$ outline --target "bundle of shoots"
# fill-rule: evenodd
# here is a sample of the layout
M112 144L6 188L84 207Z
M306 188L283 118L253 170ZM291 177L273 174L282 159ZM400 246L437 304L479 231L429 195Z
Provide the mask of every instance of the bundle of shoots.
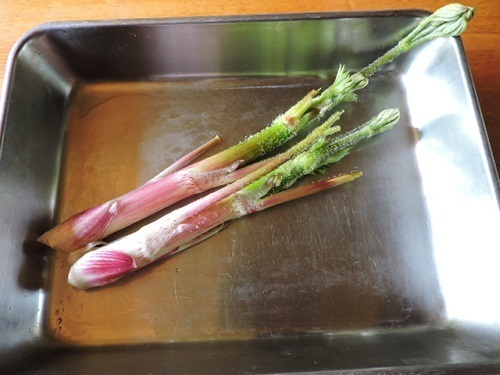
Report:
M72 216L39 237L39 241L59 251L70 252L84 247L190 196L228 184L261 167L260 163L246 165L250 162L264 155L293 138L301 129L312 122L320 123L325 115L341 102L357 101L356 91L365 87L368 83L368 78L398 56L425 42L440 37L457 36L463 33L475 9L457 4L451 4L422 19L416 27L393 48L362 70L355 73L348 72L341 65L332 85L321 92L313 90L288 110L274 119L270 125L236 145L213 156L187 166L199 153L195 153L173 167L168 169L138 188L119 197ZM201 148L203 150L211 146L214 141Z
M267 127L236 145L217 154L177 170L171 167L143 185L119 197L72 216L39 237L38 241L57 250L65 252L75 251L130 225L190 196L230 183L259 168L259 164L249 165L243 168L239 168L268 153L292 138L307 124L316 117L321 109L332 108L340 102L357 100L354 91L366 86L368 81L362 76L352 76L342 68L338 72L335 82L328 90L319 95L320 101L312 101L320 92L313 90L283 114L279 116ZM215 140L200 148L207 149Z
M399 120L399 111L394 109L384 111L366 123L345 134L334 137L333 134L339 130L334 124L340 114L335 114L312 132L304 141L300 142L302 151L243 187L237 182L220 189L232 190L231 194L221 194L217 191L168 214L132 233L106 245L87 252L72 265L67 281L76 288L85 289L109 284L157 260L177 253L217 233L228 221L354 180L361 176L361 172L353 172L326 180L317 182L307 186L289 189L299 178L322 169L338 161L347 155L351 149L362 141L392 128Z

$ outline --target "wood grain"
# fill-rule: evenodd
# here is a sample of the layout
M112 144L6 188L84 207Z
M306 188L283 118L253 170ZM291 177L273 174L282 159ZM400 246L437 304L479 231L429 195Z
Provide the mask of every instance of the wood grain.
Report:
M10 51L18 39L29 30L43 23L55 21L80 20L184 17L193 16L294 13L388 9L424 9L432 11L451 1L433 0L324 0L309 1L273 0L255 0L251 1L235 0L119 0L3 0L0 4L0 82L4 82L4 75ZM477 10L476 15L463 37L463 41L496 163L500 166L500 124L496 111L499 104L500 80L498 70L500 59L500 29L498 25L500 17L500 0L472 0L466 4L475 6Z

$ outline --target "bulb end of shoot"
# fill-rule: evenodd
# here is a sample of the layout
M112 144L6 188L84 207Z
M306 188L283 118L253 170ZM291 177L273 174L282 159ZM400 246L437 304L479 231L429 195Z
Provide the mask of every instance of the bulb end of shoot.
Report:
M111 283L131 272L137 269L137 264L132 256L113 250L96 250L88 253L74 263L70 270L68 277L68 283L78 289L86 289L106 285Z
M87 244L102 238L106 231L113 222L118 213L118 202L113 200L74 215L40 236L37 241L46 245L56 250L68 253L79 249L86 246Z

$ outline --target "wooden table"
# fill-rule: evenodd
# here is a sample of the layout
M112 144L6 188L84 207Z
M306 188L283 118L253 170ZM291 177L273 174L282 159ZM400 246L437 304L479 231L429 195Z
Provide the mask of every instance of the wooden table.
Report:
M291 0L254 0L250 1L234 0L81 0L1 0L0 5L0 79L3 82L8 55L15 42L28 30L40 24L52 21L109 19L182 17L187 16L289 13L391 9L400 9L415 8L433 10L452 1L434 0ZM463 4L475 6L477 10L476 16L463 36L463 40L490 141L497 165L500 166L500 121L495 113L500 101L500 75L497 71L500 65L500 0L471 0Z

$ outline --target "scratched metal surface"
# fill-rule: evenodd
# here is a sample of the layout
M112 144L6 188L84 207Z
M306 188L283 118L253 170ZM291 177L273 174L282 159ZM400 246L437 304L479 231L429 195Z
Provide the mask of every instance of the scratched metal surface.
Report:
M57 338L79 343L172 341L224 338L247 338L261 335L399 326L434 323L445 315L435 268L426 266L432 263L432 254L418 174L409 165L416 165L413 135L405 115L400 127L386 137L367 143L345 161L331 169L330 175L361 168L366 175L357 183L235 221L225 231L182 254L136 274L111 287L89 292L74 291L66 282L69 262L61 254L55 262L50 301L51 323ZM225 144L233 144L258 129L313 87L324 87L329 80L309 77L244 78L185 80L163 83L99 84L83 86L75 96L69 125L59 208L61 219L134 187L160 171L168 162L216 134L221 134ZM342 123L348 129L375 114L389 104L389 99L377 108L369 107L354 114L348 113ZM398 90L397 84L389 82L390 77L382 77L384 89ZM408 204L407 195L420 198ZM362 100L369 106L370 94ZM126 324L127 330L118 329Z
M13 368L30 356L45 356L48 372L91 358L89 368L99 372L115 350L136 369L146 351L151 371L164 367L166 358L172 371L207 373L216 368L222 373L332 370L410 366L474 366L477 371L498 366L500 307L496 298L500 281L497 272L499 242L494 230L499 227L498 182L462 47L458 39L437 40L404 56L375 76L355 104L342 105L345 112L339 124L346 131L386 108L399 107L402 115L399 125L389 133L368 142L327 172L329 176L359 168L365 176L351 184L237 220L221 233L187 251L153 265L108 287L85 292L72 289L66 282L69 260L34 243L37 234L63 218L138 186L180 156L217 134L224 138L217 151L262 128L311 89L328 86L340 61L353 69L360 68L382 52L421 14L411 12L262 18L92 23L51 25L27 35L14 56L3 121L0 178L2 213L17 213L2 223L4 251L11 253L2 280L4 315L2 321L4 364ZM70 352L68 348L108 348L107 352ZM113 371L126 370L120 362L113 361ZM185 363L193 356L202 358L198 364ZM61 347L67 356L54 359ZM339 356L321 354L325 347ZM307 359L295 354L310 350ZM237 358L221 366L222 358Z

